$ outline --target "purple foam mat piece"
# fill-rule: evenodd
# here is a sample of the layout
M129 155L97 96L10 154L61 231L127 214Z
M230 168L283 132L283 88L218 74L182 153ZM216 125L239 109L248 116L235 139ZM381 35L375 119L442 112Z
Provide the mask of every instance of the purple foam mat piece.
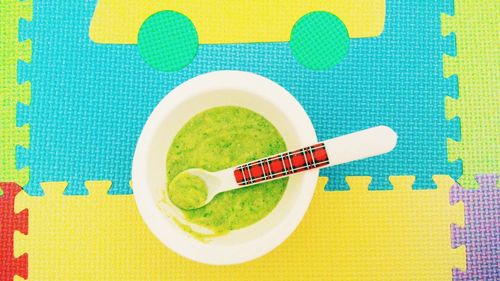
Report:
M468 269L464 272L457 269L453 269L453 280L500 280L500 189L496 187L496 183L499 178L499 174L485 174L476 176L476 180L479 184L479 189L463 189L457 184L453 186L450 195L450 203L453 204L462 201L465 207L465 224L464 229L453 225L452 232L452 247L454 248L465 244L467 256L466 261Z

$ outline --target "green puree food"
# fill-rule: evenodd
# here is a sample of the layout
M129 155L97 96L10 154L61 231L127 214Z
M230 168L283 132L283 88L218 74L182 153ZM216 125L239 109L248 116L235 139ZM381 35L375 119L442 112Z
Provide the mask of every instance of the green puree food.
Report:
M170 182L169 187L169 197L172 202L177 206L184 209L191 209L198 208L204 205L208 195L208 191L207 187L205 183L202 179L197 176L192 175L185 171L180 173Z
M286 151L285 142L275 127L263 117L250 110L233 106L226 106L213 108L198 114L188 121L175 137L169 149L166 163L167 177L167 194L172 196L171 181L180 173L191 168L200 168L209 171L216 171L224 169L281 152ZM188 221L212 230L217 235L221 235L233 230L243 228L260 220L270 213L280 200L285 190L289 178L284 178L273 181L218 194L210 203L198 209L188 210L181 209Z

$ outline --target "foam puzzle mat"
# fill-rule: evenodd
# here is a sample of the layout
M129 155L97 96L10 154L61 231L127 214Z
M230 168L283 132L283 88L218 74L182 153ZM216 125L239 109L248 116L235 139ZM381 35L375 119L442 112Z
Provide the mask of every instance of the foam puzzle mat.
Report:
M275 1L208 1L99 0L77 1L45 0L1 0L0 13L0 280L344 280L500 280L500 180L500 64L499 1L454 0L406 2L393 0ZM137 138L149 114L161 99L177 85L206 72L229 69L253 72L275 81L289 91L307 111L320 140L382 124L392 127L399 135L397 148L389 154L322 170L315 195L305 217L293 235L269 254L250 262L233 266L208 266L185 259L163 246L145 226L136 208L130 183L131 162ZM190 40L172 50L161 45L172 42L180 34ZM141 33L156 39L158 31L170 32L168 41L141 40ZM167 23L155 23L151 15L166 9ZM179 58L176 64L158 62L158 54ZM347 51L336 57L329 50L333 46ZM308 37L309 45L295 39ZM340 33L345 40L335 41Z
M463 189L455 184L450 193L450 201L453 205L458 202L465 204L465 227L462 228L455 225L452 229L452 246L455 247L465 245L467 249L467 272L456 270L453 271L454 280L497 280L500 275L500 269L499 265L500 255L500 189L496 188L499 178L499 174L485 174L476 176L477 183L479 184L479 189Z
M135 208L132 195L110 196L106 194L110 182L88 182L89 196L63 196L66 184L43 184L45 196L35 197L20 192L15 198L15 213L27 209L29 213L29 232L27 236L16 233L15 256L28 251L28 280L143 280L145 275L151 280L197 280L201 277L207 280L432 280L451 280L451 271L455 266L465 270L465 247L454 249L450 247L450 224L454 223L463 226L463 205L450 206L448 196L453 181L446 177L437 178L438 190L411 190L413 179L401 177L392 180L399 182L397 191L368 191L369 178L354 179L351 192L323 192L325 179L319 184L310 209L298 229L285 243L269 254L257 260L237 266L209 266L189 261L164 248L148 230L142 222ZM52 212L45 212L49 207Z
M28 148L29 144L29 125L25 125L21 127L17 126L16 117L17 109L19 102L27 106L30 101L30 85L29 81L19 81L18 78L17 68L18 64L24 64L30 62L31 58L31 40L19 40L18 36L19 30L19 22L31 19L32 2L27 2L9 1L1 1L0 32L2 39L0 43L0 77L1 81L0 88L1 92L0 99L0 182L9 182L14 181L24 186L28 181L29 177L29 168L17 169L16 164L16 147Z
M461 160L463 164L463 176L458 179L459 184L472 188L478 186L473 176L482 173L498 173L500 169L500 132L498 128L500 123L500 72L500 58L498 54L500 50L500 36L498 29L500 18L497 11L500 10L500 3L496 1L456 1L455 7L456 15L452 17L443 16L442 22L444 35L455 32L457 44L457 57L444 56L444 71L446 76L459 75L459 97L447 97L445 104L446 115L448 119L459 118L461 123L461 142L449 141L448 148L450 161L456 161ZM487 24L470 24L472 23L489 23Z
M159 72L146 65L140 57L136 45L96 44L89 38L89 29L96 5L92 0L82 3L53 0L33 3L33 20L28 27L20 30L20 37L29 37L33 42L34 57L29 67L22 65L18 68L18 79L31 81L32 95L30 106L18 111L17 120L19 125L26 123L30 124L30 148L17 150L17 168L29 168L30 178L25 188L31 195L42 195L41 181L69 181L68 194L80 194L84 191L83 182L87 180L112 180L111 194L129 194L130 164L135 142L148 115L161 98L175 86L199 74L220 69L235 69L254 72L275 81L290 91L301 103L312 120L320 140L381 124L391 126L399 135L400 142L391 155L348 164L324 171L323 175L331 178L327 190L348 189L344 176L372 176L372 188L390 187L388 175L415 175L415 188L430 188L434 186L432 174L446 174L458 179L461 173L460 162L449 163L446 148L447 138L459 139L460 127L458 122L445 120L444 111L445 96L456 96L457 86L454 79L444 79L442 67L443 52L453 52L454 41L441 36L440 13L453 13L453 2L420 2L414 7L393 0L386 3L384 31L379 37L351 39L347 57L330 71L309 70L296 62L287 43L223 44L201 44L193 62L181 71L169 73ZM65 24L53 24L60 21Z

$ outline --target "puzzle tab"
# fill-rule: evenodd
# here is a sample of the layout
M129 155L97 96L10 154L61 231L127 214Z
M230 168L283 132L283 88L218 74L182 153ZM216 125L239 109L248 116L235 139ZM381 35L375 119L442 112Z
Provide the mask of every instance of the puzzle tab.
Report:
M14 183L0 183L0 187L3 191L3 195L0 198L0 280L3 281L13 280L15 274L27 280L28 274L28 254L24 253L20 257L16 257L14 251L15 246L14 237L14 232L18 231L25 235L28 235L28 210L25 209L17 213L15 211L15 201L18 194L22 190L20 186Z
M469 280L500 280L500 201L500 188L496 187L500 177L498 174L484 174L475 176L480 188L474 189L463 189L457 184L454 185L450 193L450 201L452 204L461 203L465 205L465 226L461 227L454 225L452 228L452 243L453 247L465 245L467 250L467 270L463 271L457 269L453 271L454 281Z

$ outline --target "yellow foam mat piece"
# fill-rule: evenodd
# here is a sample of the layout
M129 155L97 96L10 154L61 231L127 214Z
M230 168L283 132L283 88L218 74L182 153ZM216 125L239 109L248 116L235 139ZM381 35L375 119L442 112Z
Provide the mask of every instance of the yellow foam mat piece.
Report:
M292 236L276 249L263 257L241 265L229 266L209 266L187 260L167 249L151 234L142 221L135 206L133 196L110 196L106 194L109 182L87 182L90 196L63 196L64 184L44 184L45 197L31 197L23 193L16 197L16 207L18 211L25 207L29 208L29 236L15 235L15 246L17 254L27 251L29 255L29 280L43 281L72 280L245 280L253 281L306 280L452 280L452 267L465 268L465 252L463 248L452 250L450 244L450 222L463 222L463 205L449 206L448 191L454 181L447 177L439 177L437 190L411 190L411 178L392 178L399 187L391 191L367 191L369 178L357 178L349 180L353 190L344 192L324 192L325 178L321 179L310 207L304 219Z
M276 0L272 1L264 0L245 1L235 0L207 0L179 1L169 0L165 1L151 0L99 0L91 22L89 34L93 42L112 44L136 44L138 32L142 24L150 15L163 10L174 10L187 16L195 24L201 44L233 43L268 42L288 42L292 28L299 18L312 11L328 11L338 16L345 23L351 38L372 37L380 35L383 31L385 18L385 0L334 0L330 1L314 0Z

